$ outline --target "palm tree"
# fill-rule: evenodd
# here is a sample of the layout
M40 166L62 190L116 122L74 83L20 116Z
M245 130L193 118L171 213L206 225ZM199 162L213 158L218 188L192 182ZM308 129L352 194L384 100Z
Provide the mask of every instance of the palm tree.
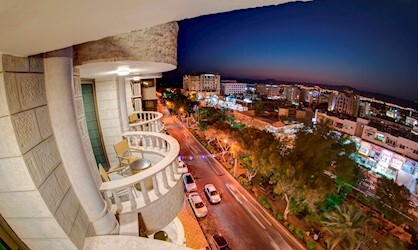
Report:
M337 206L335 211L324 214L324 218L321 222L323 228L328 234L329 239L327 240L328 248L331 249L342 249L346 250L359 249L369 249L372 238L370 235L370 231L372 224L371 219L358 208L353 205L344 204L341 206Z

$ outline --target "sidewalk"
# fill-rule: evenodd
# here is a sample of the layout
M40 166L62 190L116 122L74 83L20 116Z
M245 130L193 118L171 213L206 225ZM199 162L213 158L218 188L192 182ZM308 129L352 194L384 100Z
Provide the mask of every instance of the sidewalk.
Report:
M182 208L178 215L178 217L183 225L185 233L186 242L186 246L190 248L197 249L205 249L208 247L208 243L194 214L187 200L184 200Z

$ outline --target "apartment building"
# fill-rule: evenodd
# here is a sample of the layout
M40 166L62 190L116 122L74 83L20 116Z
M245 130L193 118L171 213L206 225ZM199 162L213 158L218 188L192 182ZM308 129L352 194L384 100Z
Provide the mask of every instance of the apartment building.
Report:
M192 95L196 94L199 99L203 99L208 98L213 95L220 95L221 91L221 76L217 73L195 72L189 75L185 75L183 78L183 88L188 95Z
M350 115L356 117L358 113L358 111L359 99L357 95L351 93L339 92L331 95L328 107L328 110L331 111L344 114Z
M255 91L258 95L263 96L270 98L278 98L281 94L280 90L280 86L276 84L255 84Z
M294 103L299 103L301 95L301 92L299 87L295 85L285 85L284 90L284 94L287 100Z
M246 92L247 84L245 83L239 83L236 81L232 80L228 80L226 81L222 80L221 83L220 87L221 91L221 95L228 95L239 94L243 94Z

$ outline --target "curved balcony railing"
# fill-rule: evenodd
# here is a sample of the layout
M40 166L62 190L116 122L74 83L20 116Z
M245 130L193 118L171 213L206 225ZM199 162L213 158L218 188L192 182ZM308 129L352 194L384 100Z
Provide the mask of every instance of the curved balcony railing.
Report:
M150 111L136 111L132 113L138 115L139 122L129 124L130 131L138 131L157 132L162 132L164 128L162 121L163 114L158 112Z
M126 132L121 135L127 139L129 146L132 150L140 151L144 153L153 153L163 157L160 161L143 171L121 179L102 183L100 190L103 194L110 208L116 206L118 213L124 213L137 210L155 201L171 190L181 180L181 174L178 169L179 162L178 157L180 149L179 143L173 137L161 133L151 132L138 132ZM121 199L120 192L124 192L125 200Z

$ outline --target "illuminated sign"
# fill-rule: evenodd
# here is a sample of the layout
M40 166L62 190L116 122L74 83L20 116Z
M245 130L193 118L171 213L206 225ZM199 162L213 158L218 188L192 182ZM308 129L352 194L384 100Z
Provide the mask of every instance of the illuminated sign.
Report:
M402 166L406 159L403 157L399 155L397 155L395 154L390 163L390 166L398 170L399 170L403 167Z

